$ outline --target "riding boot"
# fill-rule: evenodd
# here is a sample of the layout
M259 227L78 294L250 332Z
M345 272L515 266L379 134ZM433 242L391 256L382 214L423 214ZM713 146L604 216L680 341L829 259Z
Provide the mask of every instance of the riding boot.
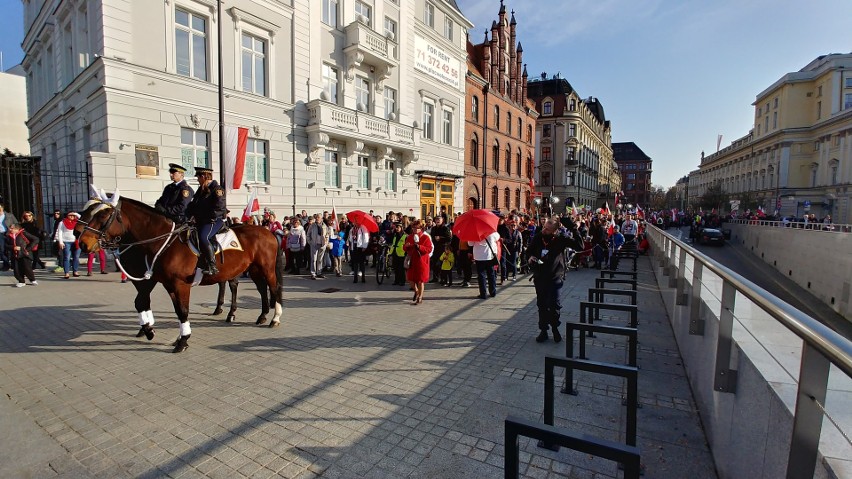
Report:
M188 349L188 340L192 335L188 335L186 336L181 336L174 348L172 353L180 353Z
M205 258L207 263L206 268L203 272L203 274L208 275L215 275L219 272L216 266L215 251L213 245L208 243L204 249Z
M554 342L558 343L561 342L562 338L561 334L558 328L561 324L560 318L560 314L559 310L550 310L550 317L551 321L550 324L553 334Z

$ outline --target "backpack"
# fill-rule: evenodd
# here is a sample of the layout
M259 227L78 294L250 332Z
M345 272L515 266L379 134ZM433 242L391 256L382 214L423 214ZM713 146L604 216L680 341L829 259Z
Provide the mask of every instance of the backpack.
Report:
M292 233L288 236L287 245L291 252L298 252L302 251L301 237L302 237L301 233L290 232Z

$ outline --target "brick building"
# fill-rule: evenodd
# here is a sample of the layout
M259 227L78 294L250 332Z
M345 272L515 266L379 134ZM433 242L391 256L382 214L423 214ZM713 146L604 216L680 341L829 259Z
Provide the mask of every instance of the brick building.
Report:
M646 207L651 203L651 185L652 159L647 155L633 142L612 143L614 158L621 174L624 196L621 202Z
M467 62L465 136L466 143L464 188L465 210L483 208L505 211L518 210L530 211L535 147L534 129L537 116L533 102L527 99L527 73L522 61L522 47L516 36L516 21L512 11L511 20L507 19L506 8L501 2L498 19L492 23L490 40L487 31L483 43L477 45L467 42L468 58Z

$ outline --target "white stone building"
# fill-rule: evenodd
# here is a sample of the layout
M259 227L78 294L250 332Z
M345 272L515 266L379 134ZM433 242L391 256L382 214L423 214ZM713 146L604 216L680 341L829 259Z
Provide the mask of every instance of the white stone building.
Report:
M462 147L463 81L454 88L418 70L414 52L424 41L459 61L458 79L464 76L464 36L470 25L451 0L238 0L225 2L219 19L216 0L51 0L25 3L24 68L27 74L31 153L43 157L43 168L65 172L73 178L85 177L104 189L120 188L123 194L153 204L168 180L167 163L212 167L219 174L218 47L221 41L224 97L224 124L249 129L245 187L227 194L232 211L244 208L250 188L258 188L260 203L283 215L306 210L313 212L336 206L339 213L354 208L383 211L419 208L424 178L463 174ZM433 135L439 134L442 109L452 110L449 146L422 137L423 106L431 100L436 107L432 122ZM441 36L445 16L454 22L453 42ZM424 26L427 5L431 6L436 29ZM86 195L87 182L74 180L77 193Z
M0 150L7 148L16 154L28 155L30 150L28 140L29 132L26 126L27 114L26 91L26 81L21 67L16 67L6 72L0 72L0 114Z

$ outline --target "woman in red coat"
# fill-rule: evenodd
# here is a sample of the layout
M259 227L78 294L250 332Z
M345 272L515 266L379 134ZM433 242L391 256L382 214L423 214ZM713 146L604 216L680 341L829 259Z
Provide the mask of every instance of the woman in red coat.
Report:
M422 298L424 290L425 284L429 279L430 274L429 263L430 255L433 250L433 244L430 237L422 231L422 224L420 220L416 220L411 224L412 232L406 239L403 249L410 257L410 266L407 272L407 279L411 284L414 291L413 305L422 303Z

